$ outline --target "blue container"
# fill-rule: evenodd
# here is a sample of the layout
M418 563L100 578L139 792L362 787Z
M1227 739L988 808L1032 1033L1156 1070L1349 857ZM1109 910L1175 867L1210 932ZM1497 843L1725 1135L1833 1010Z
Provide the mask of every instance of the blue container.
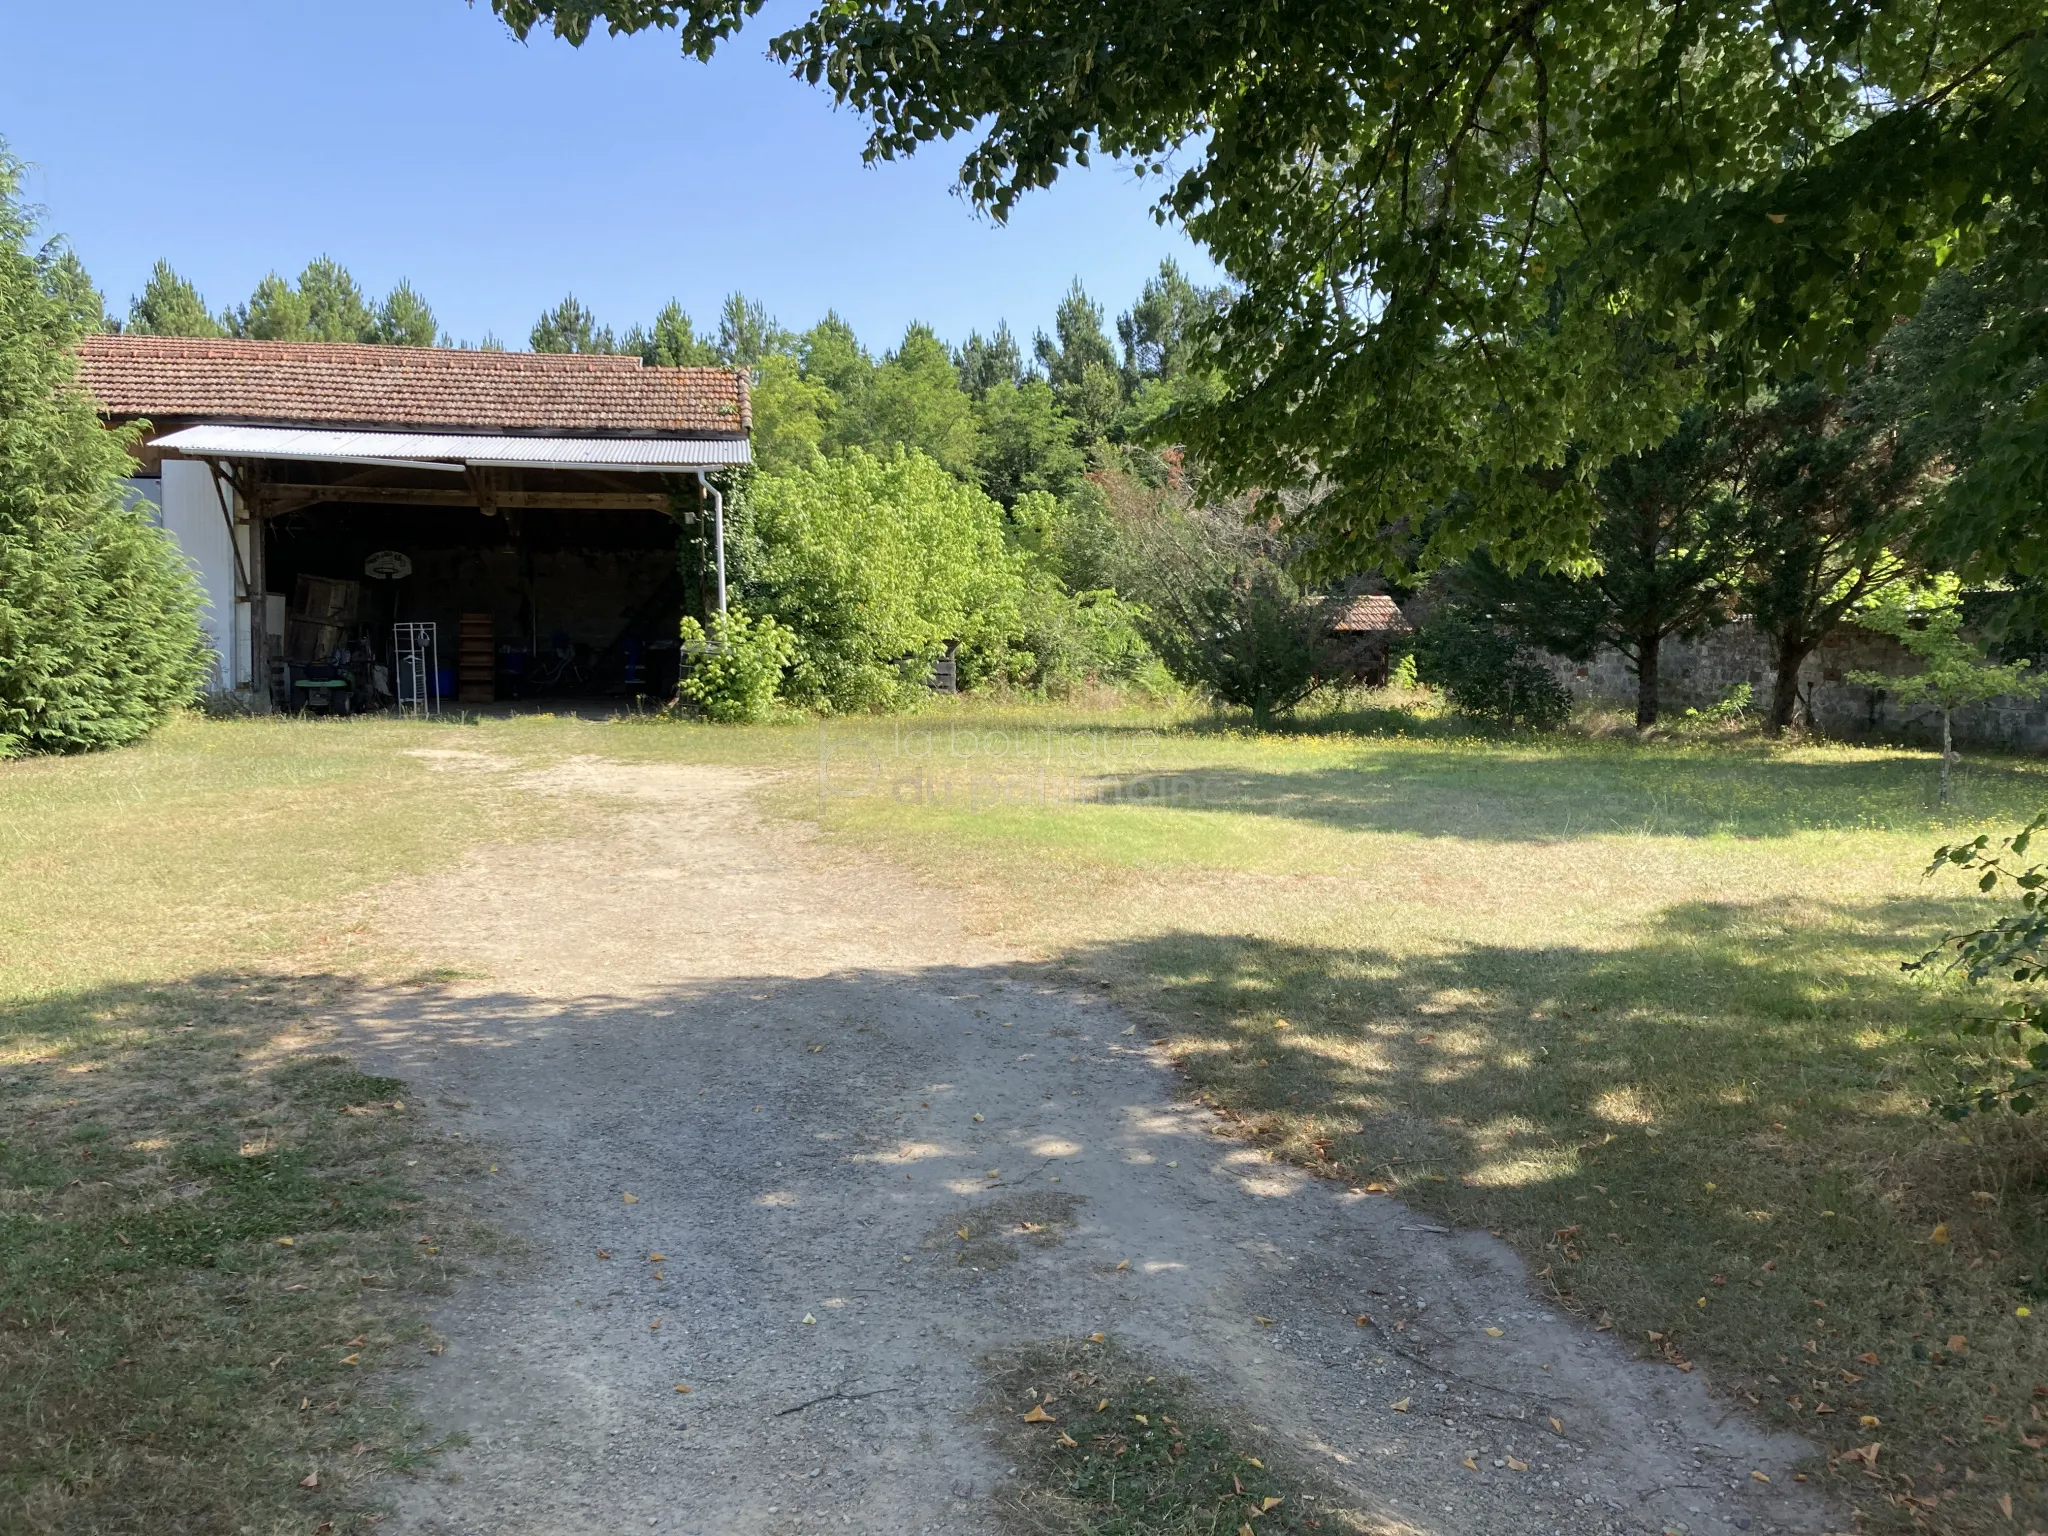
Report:
M440 668L436 672L439 695L442 702L449 703L455 701L457 690L457 675L454 669Z

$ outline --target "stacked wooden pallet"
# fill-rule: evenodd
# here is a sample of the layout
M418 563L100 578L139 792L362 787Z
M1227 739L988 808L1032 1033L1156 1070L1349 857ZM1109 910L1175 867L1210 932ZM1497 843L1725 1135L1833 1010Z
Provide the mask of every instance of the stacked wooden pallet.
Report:
M494 622L491 614L466 612L461 615L458 661L459 703L492 703L495 698L495 655Z

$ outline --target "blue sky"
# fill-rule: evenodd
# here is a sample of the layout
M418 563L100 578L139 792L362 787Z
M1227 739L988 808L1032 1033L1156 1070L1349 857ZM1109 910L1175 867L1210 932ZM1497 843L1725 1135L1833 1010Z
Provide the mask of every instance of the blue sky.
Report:
M592 40L578 51L547 37L517 44L488 11L456 0L182 0L97 0L93 5L0 0L9 63L0 132L32 166L26 192L74 244L118 313L161 255L197 284L213 309L242 299L272 267L289 275L323 252L343 262L374 295L407 276L457 339L493 333L520 346L536 316L570 290L619 331L677 297L703 327L728 292L741 289L799 328L835 307L879 351L916 318L954 341L1005 318L1027 343L1076 275L1114 317L1168 254L1197 276L1213 270L1183 236L1152 223L1149 193L1122 167L1097 167L1029 198L1006 228L993 225L950 191L962 144L934 146L907 163L864 169L859 122L763 58L779 5L709 67L682 59L672 35Z

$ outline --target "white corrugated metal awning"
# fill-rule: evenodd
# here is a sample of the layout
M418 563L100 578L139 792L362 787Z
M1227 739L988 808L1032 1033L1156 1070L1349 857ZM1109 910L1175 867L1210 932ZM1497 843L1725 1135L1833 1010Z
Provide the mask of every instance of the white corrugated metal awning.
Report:
M150 445L195 457L262 458L459 471L468 465L521 468L664 472L730 467L750 463L749 438L600 438L385 432L200 424L154 439Z

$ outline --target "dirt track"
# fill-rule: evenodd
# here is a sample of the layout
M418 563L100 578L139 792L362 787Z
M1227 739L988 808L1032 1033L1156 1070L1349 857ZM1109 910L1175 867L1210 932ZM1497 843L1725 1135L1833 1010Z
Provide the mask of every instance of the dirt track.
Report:
M750 808L751 780L734 770L583 763L554 771L546 789L624 798L629 807L586 839L488 852L452 875L390 888L381 904L387 941L484 979L373 995L340 1025L348 1042L500 1158L482 1213L524 1240L525 1254L473 1278L436 1316L447 1353L405 1380L427 1418L472 1438L436 1475L396 1486L397 1530L442 1533L982 1532L998 1525L1007 1470L972 1417L982 1389L975 1361L996 1344L1102 1332L1199 1382L1213 1402L1264 1427L1390 1533L1826 1531L1840 1520L1791 1475L1805 1444L1766 1432L1713 1395L1705 1378L1650 1363L1537 1300L1519 1258L1485 1234L1446 1232L1387 1199L1349 1194L1249 1152L1176 1095L1171 1070L1103 996L963 928L946 900L885 868L856 865Z

